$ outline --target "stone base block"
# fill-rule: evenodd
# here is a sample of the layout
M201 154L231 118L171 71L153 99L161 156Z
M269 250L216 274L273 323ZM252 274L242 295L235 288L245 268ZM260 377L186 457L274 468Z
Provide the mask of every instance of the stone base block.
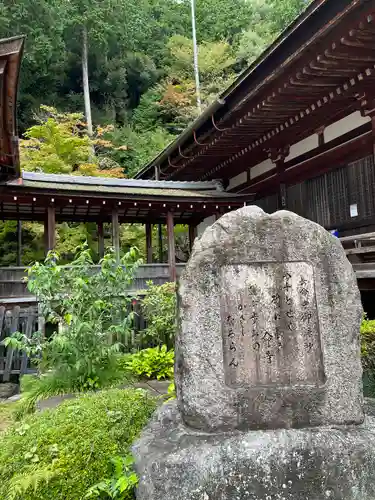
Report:
M212 435L194 431L183 426L175 401L161 407L134 447L137 472L140 478L137 500L351 500L375 500L375 417L366 416L364 424L356 426L335 426L304 429L286 429L229 433Z

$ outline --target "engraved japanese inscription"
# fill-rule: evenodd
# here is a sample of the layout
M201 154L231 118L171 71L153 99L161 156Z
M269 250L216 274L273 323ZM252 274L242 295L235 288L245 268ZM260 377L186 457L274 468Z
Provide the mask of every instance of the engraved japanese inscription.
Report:
M315 291L314 274L312 265L306 262L263 262L246 265L240 264L221 267L221 306L225 380L228 386L290 385L303 384L320 384L324 382L324 370L321 350L318 312Z

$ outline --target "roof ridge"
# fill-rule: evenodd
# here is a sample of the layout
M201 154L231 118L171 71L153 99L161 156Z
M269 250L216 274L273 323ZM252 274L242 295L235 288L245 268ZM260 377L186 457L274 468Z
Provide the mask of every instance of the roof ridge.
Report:
M156 188L162 188L187 189L187 188L199 190L214 190L223 191L222 183L218 180L200 181L180 181L152 180L120 178L71 175L65 174L58 174L38 172L28 172L22 171L22 179L41 182L59 182L64 184L110 186L126 186L155 189Z

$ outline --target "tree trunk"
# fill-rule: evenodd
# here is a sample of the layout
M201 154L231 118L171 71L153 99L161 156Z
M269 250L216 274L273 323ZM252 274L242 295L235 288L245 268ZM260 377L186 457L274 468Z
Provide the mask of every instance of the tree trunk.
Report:
M83 86L85 109L85 113L87 125L87 130L90 137L92 137L93 133L92 119L91 114L91 107L90 94L88 72L88 43L87 28L84 24L82 31L82 43L83 41L82 49L82 70Z

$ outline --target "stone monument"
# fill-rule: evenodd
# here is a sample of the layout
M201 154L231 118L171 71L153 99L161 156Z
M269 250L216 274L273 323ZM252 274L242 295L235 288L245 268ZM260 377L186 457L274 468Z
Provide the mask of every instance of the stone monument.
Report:
M362 308L355 276L339 240L318 225L285 210L269 215L253 205L225 215L209 228L196 243L179 286L179 330L176 342L175 376L177 401L164 405L144 431L134 450L140 481L137 498L141 500L319 500L327 498L342 500L375 500L375 419L364 416L363 407L359 337Z

